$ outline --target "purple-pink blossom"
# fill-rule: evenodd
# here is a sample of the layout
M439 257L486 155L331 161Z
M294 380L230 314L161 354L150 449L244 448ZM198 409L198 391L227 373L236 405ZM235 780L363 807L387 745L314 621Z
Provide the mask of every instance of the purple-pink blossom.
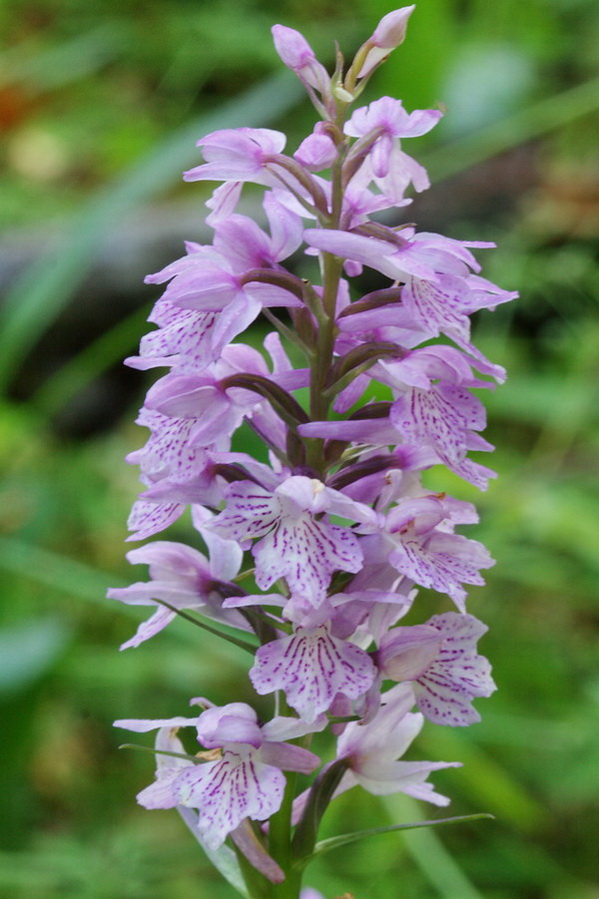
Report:
M391 163L391 156L394 146L399 147L398 139L421 136L431 130L442 116L442 112L435 110L418 110L408 115L400 101L389 97L383 97L367 106L356 110L344 128L345 133L353 137L369 138L371 143L370 156L373 174L379 178L383 178L389 174Z
M378 654L379 666L384 677L397 681L410 681L418 707L425 716L437 724L468 725L480 720L480 714L472 707L472 699L489 696L496 688L490 673L491 669L488 660L476 652L477 641L487 631L487 627L471 615L450 612L435 616L422 625L395 628L383 636Z
M484 584L479 569L492 566L495 562L481 543L452 532L451 516L447 511L443 501L433 496L405 500L394 507L388 514L380 535L387 549L389 564L417 584L449 595L462 612L465 608L466 591L462 584Z
M368 75L385 60L391 51L403 43L406 35L408 21L416 6L412 5L389 12L381 19L372 35L363 46L364 58L357 77L363 78Z
M385 702L374 719L368 724L349 723L337 742L337 758L345 758L348 768L337 790L337 795L358 784L375 795L388 795L399 791L442 807L450 803L448 798L438 793L427 779L430 771L459 766L458 762L408 762L399 760L409 747L422 728L424 720L421 714L409 712L415 700L409 684L400 684L385 693Z
M237 182L248 181L259 184L272 184L274 180L272 173L267 169L267 165L277 153L281 153L285 146L286 140L285 135L280 132L263 128L240 128L215 131L196 142L202 149L205 162L183 174L186 181L208 180L212 181L223 180Z
M336 695L340 692L351 699L357 699L367 691L374 681L375 669L369 656L355 644L334 638L326 624L316 628L297 627L293 635L281 638L260 648L250 675L254 687L259 694L267 694L279 689L284 691L288 702L304 720L310 723L331 706Z
M368 515L368 510L317 480L301 476L289 477L272 493L253 484L233 484L227 492L227 507L210 526L218 532L247 546L254 537L259 541L252 549L256 563L256 582L261 589L267 589L280 577L285 577L291 590L303 595L312 603L317 606L324 600L332 573L337 569L352 572L358 571L361 565L362 555L357 538L350 529L329 523L321 515L326 512L342 514Z
M151 581L139 582L124 588L113 588L108 591L108 597L132 605L152 605L158 607L152 617L140 625L134 637L122 644L121 649L138 646L142 642L157 634L176 617L176 612L160 604L161 600L178 609L195 609L213 618L247 630L247 626L240 614L222 609L222 596L218 589L232 580L238 572L242 561L242 552L236 544L204 530L203 537L210 547L210 560L200 552L184 544L165 541L158 541L128 552L127 557L132 564L148 564Z
M330 78L325 68L317 59L311 47L301 33L284 25L274 25L272 31L275 48L283 63L287 66L308 86L315 89L322 94L326 94L330 86Z
M127 364L136 369L166 368L149 389L136 423L150 430L145 445L126 458L139 467L143 488L128 518L133 540L152 537L178 521L176 539L161 539L128 553L129 562L149 565L149 579L109 591L109 597L127 604L152 606L153 614L122 647L140 646L180 614L234 645L236 666L245 656L249 683L235 667L236 691L222 707L195 698L202 711L188 717L119 720L116 725L140 733L156 730L156 779L137 795L146 808L177 808L209 855L217 850L234 866L233 849L272 883L298 882L326 801L357 785L378 796L401 792L443 807L450 801L429 782L430 773L459 763L403 760L425 721L459 728L480 720L473 702L495 690L489 662L476 648L487 627L467 610L468 590L494 562L485 545L460 531L479 522L474 504L432 488L428 470L439 466L484 490L494 473L471 454L494 450L483 434L487 422L483 394L505 380L506 372L473 343L471 320L517 296L482 277L478 251L494 245L420 230L406 211L414 193L430 187L426 169L404 151L402 141L430 133L443 114L435 108L411 110L388 95L353 108L371 74L404 40L413 5L386 13L346 67L340 52L334 73L326 70L303 35L282 23L272 28L276 52L303 84L321 119L288 153L283 132L257 127L219 129L197 141L204 160L184 174L185 181L220 181L207 202L212 239L207 245L188 240L182 256L145 279L164 288L148 319L155 325ZM313 776L322 762L307 746L311 734L327 729L337 738L335 754L299 794L294 775ZM422 588L458 610L423 615ZM242 187L249 183L263 194L253 217L240 204ZM365 266L381 278L363 296L357 278ZM297 269L299 251L306 253L309 265ZM189 751L191 733L200 750ZM251 687L259 700L250 706Z
M311 773L320 763L315 753L285 741L305 734L311 729L285 718L275 719L263 726L259 725L255 711L245 704L237 702L219 708L211 706L194 719L180 717L162 720L119 720L114 725L138 732L195 726L200 745L213 752L201 753L197 763L159 767L157 783L138 794L138 801L150 808L170 808L178 804L198 810L197 830L208 848L217 849L246 816L255 820L266 820L280 807L285 787L284 770Z

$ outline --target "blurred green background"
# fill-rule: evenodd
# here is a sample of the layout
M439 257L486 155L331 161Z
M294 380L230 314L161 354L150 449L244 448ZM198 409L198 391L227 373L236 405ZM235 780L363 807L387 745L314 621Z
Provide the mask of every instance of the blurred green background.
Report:
M122 459L146 437L132 422L150 379L121 367L120 360L135 349L157 291L142 286L142 276L181 254L183 238L205 240L205 185L182 185L179 172L200 160L194 141L215 127L272 126L288 131L292 150L312 126L313 112L271 48L270 25L277 22L300 28L327 64L336 38L349 56L392 6L382 0L118 0L4 0L0 6L0 122L3 166L0 176L0 388L2 395L0 442L0 700L3 725L0 747L0 896L179 899L230 896L174 813L140 810L133 797L152 777L151 757L116 749L126 736L111 728L113 718L184 714L188 697L205 693L218 702L249 698L243 657L177 623L157 640L119 655L117 648L142 616L103 598L107 587L146 577L124 561L125 520L137 489L136 474ZM430 480L480 504L482 523L468 533L486 542L497 560L485 589L472 590L469 609L491 625L482 648L493 662L499 693L478 703L483 723L459 732L427 725L411 757L463 761L464 769L439 772L432 780L452 798L451 814L491 811L497 820L378 838L326 856L310 870L308 880L330 898L350 889L358 899L476 899L597 899L599 815L598 517L599 231L599 7L594 0L419 0L406 43L374 78L365 101L386 93L403 98L408 109L442 103L448 114L434 134L407 148L429 167L434 187L406 212L423 229L498 242L499 250L484 253L485 275L522 294L519 302L479 316L475 339L486 353L509 368L509 382L487 399L499 479L484 496L435 472ZM383 802L354 792L337 801L325 818L325 836L348 829L422 818L431 811L395 797ZM181 520L167 536L186 540L190 524Z

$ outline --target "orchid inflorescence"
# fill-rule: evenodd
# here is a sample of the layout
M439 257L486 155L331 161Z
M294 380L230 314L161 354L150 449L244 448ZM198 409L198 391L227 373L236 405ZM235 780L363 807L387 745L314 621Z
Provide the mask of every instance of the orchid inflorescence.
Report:
M275 698L269 721L244 701L218 707L204 697L190 700L200 714L161 720L120 720L116 725L137 732L156 730L156 780L137 796L145 808L177 808L217 866L248 896L298 897L303 867L317 849L318 824L330 800L358 784L375 795L402 792L442 807L450 802L428 782L429 773L458 763L398 761L428 719L439 725L464 726L480 720L471 702L495 690L488 661L476 651L486 626L466 611L466 585L484 583L480 572L494 563L483 544L454 532L457 526L477 522L474 505L424 487L422 473L439 464L483 490L494 472L469 457L468 452L493 449L478 433L485 427L485 409L470 388L490 388L506 374L470 341L470 314L516 297L481 277L472 249L492 246L417 231L413 224L382 224L370 215L410 205L405 190L429 187L426 170L402 150L401 139L427 134L441 118L440 110L405 111L400 101L386 96L349 113L371 75L403 40L412 5L386 14L346 71L341 53L330 77L300 33L279 24L272 28L276 51L303 83L321 119L292 155L285 155L285 135L265 128L216 130L199 141L205 161L184 174L187 181L222 181L208 202L213 244L187 243L185 256L145 280L166 286L149 319L158 327L142 339L139 355L126 360L134 368L170 367L170 372L151 386L137 422L151 430L147 444L127 458L140 466L144 488L128 520L135 540L154 536L170 525L189 507L205 552L180 543L158 540L127 554L130 562L149 564L150 581L109 591L110 598L157 609L122 648L140 645L181 614L253 654L250 681L256 694ZM415 603L418 586L449 596L456 608L415 624L400 623ZM267 230L236 210L244 183L261 184ZM304 790L296 775L312 775L322 761L309 747L314 734L328 729L337 737L335 753ZM268 463L231 448L234 433L245 423L268 448ZM302 247L320 263L320 285L298 276L282 264ZM366 265L389 279L388 286L357 297L350 284ZM262 314L273 327L261 351L236 339ZM188 752L178 734L180 728L194 729L201 751Z

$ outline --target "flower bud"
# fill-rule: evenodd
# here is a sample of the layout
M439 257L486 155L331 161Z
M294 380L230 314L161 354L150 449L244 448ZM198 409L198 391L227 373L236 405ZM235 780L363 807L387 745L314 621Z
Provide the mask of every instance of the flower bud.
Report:
M276 25L271 28L276 51L283 62L289 68L299 77L301 81L323 94L327 92L330 84L330 79L325 69L317 59L311 47L302 34L294 29L281 25Z
M391 51L403 43L406 35L408 20L416 6L412 5L391 11L381 19L374 32L364 46L368 51L359 72L358 77L363 78L368 75L388 56Z
M406 34L408 20L416 6L412 5L391 12L384 16L377 26L370 40L374 46L384 49L393 49L400 45L404 41Z
M409 628L403 627L395 628L384 636L379 651L379 665L384 677L400 682L416 680L430 665L437 658L442 641L442 636L437 628L425 625L417 625Z
M328 135L319 133L313 133L303 140L294 155L295 159L302 165L310 171L317 172L329 167L337 157L338 153L334 143Z
M271 28L276 51L285 65L295 71L303 68L308 65L316 59L314 52L302 34L294 29L281 25L275 25Z

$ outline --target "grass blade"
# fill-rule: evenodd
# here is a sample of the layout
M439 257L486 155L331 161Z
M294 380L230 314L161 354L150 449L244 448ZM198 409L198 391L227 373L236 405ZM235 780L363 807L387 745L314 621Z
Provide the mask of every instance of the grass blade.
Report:
M482 895L471 882L452 857L431 828L422 828L417 830L407 831L403 837L408 851L431 885L442 899L483 899ZM394 817L400 812L402 816L418 817L418 804L407 796L387 798L384 803Z

